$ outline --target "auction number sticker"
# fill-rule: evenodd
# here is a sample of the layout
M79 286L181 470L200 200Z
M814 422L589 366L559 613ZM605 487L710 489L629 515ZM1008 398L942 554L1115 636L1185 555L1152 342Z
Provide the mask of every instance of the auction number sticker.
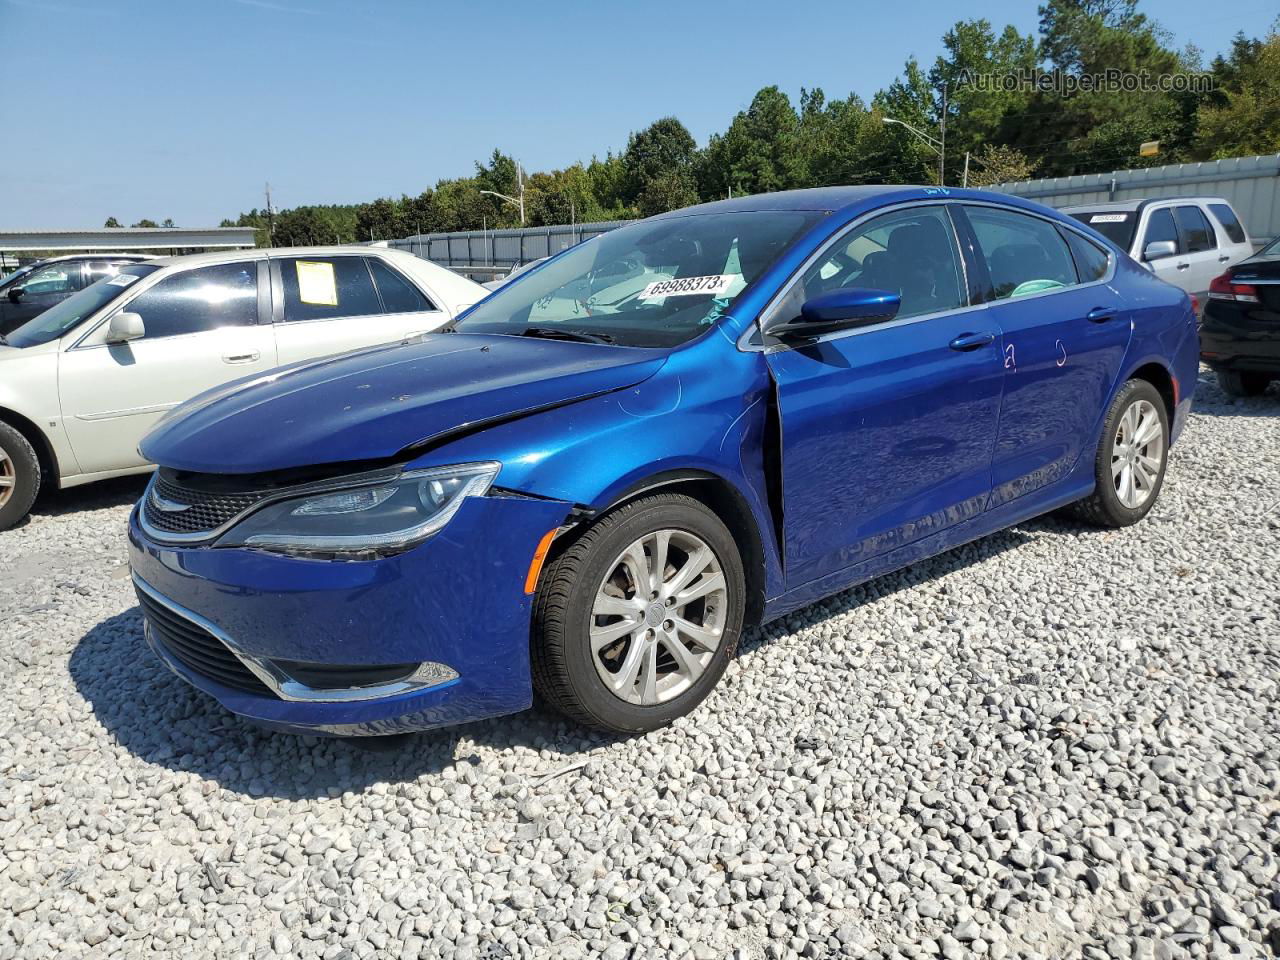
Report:
M727 292L739 275L722 275L676 278L652 282L638 295L642 299L650 299L670 296L693 295L720 295Z
M1126 221L1128 214L1100 214L1094 215L1090 218L1090 223L1121 223Z
M134 275L126 274L118 274L107 281L108 284L120 287L126 287L136 281L138 277Z

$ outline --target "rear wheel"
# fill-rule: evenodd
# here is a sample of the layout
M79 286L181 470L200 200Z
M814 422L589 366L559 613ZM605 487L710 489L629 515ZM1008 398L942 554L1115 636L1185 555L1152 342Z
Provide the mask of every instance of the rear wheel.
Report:
M718 681L737 646L746 598L742 562L731 534L717 516L702 503L682 495L662 494L639 499L598 520L560 555L545 573L536 600L531 655L535 688L554 707L580 723L617 732L642 732L662 726L698 707Z
M0 422L0 530L9 529L28 514L39 490L41 479L41 470L37 455L25 436L6 423Z
M1169 441L1169 427L1163 399L1153 385L1143 380L1129 380L1117 393L1106 416L1095 459L1095 491L1091 496L1072 505L1073 512L1083 519L1102 526L1121 527L1135 523L1147 514L1157 499L1164 479Z
M1221 370L1217 372L1217 381L1222 390L1229 395L1237 397L1247 397L1260 395L1266 390L1272 379L1272 375L1268 372L1248 371Z

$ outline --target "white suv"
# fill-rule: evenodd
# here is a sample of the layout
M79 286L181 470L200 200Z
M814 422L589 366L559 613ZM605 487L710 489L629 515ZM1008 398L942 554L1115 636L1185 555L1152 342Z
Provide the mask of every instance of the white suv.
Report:
M1125 201L1065 207L1062 211L1099 232L1166 281L1196 296L1200 306L1204 306L1211 281L1225 271L1227 267L1252 255L1254 248L1242 222L1226 199L1211 197L1176 197Z
M405 252L371 247L324 247L241 251L178 257L128 265L54 306L0 340L0 530L11 526L27 514L43 480L67 487L99 479L150 470L136 449L142 436L168 410L205 389L289 363L414 337L441 327L488 292L475 283Z

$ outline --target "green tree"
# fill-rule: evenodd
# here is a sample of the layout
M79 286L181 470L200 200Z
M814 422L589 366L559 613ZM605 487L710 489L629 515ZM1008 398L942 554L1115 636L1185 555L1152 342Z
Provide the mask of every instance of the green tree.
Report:
M1013 147L988 143L979 148L971 157L968 183L970 187L979 187L1002 183L1030 179L1034 174L1037 165L1029 158Z
M649 216L697 202L698 197L694 171L697 148L693 137L680 121L673 117L666 117L656 121L643 130L631 134L623 158L625 199L629 205L634 205L642 216Z
M738 113L724 134L713 136L698 162L698 186L703 198L720 198L731 192L741 194L777 191L806 183L805 157L800 148L800 118L787 95L774 85L759 90L747 109Z
M1198 155L1209 159L1280 151L1280 20L1264 40L1246 40L1243 35L1236 36L1230 58L1218 58L1213 65L1213 75L1219 83L1215 97L1199 111L1196 133Z
M113 216L109 216L104 223L104 228L121 228L122 226L118 219Z
M172 218L167 218L162 222L161 226L167 228L172 228L176 226Z
M159 225L155 221L144 218L133 224L132 225L133 228L155 228Z

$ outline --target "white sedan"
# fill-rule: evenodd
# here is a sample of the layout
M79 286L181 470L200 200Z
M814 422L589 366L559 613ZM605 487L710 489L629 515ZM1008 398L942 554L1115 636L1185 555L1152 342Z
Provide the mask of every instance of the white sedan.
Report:
M26 516L43 481L65 487L151 469L136 450L141 437L168 409L213 386L290 363L418 336L443 326L488 292L477 284L405 252L371 247L326 247L239 251L178 257L123 266L116 276L99 281L59 303L0 340L0 531Z

